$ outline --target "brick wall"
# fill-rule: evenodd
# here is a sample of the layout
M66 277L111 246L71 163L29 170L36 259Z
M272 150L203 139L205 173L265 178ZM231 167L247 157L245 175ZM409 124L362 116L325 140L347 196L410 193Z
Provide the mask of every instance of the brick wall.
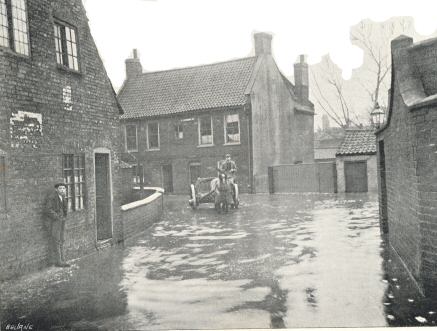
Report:
M62 154L81 154L85 156L85 188L86 208L69 214L66 227L66 258L73 258L96 249L94 158L96 148L106 148L111 157L111 172L112 178L114 237L120 231L118 206L122 197L118 189L121 180L118 165L118 153L120 149L119 112L112 88L90 33L83 6L79 0L60 1L40 0L27 0L31 51L29 57L19 55L7 48L0 48L0 66L3 71L0 77L0 148L6 152L5 161L6 193L7 209L3 215L0 251L0 278L5 278L44 266L47 258L47 236L42 217L42 203L47 192L53 189L53 184L63 180ZM58 67L56 61L53 23L54 17L77 27L80 73ZM30 113L41 126L41 130L29 131L27 137L22 136L20 112ZM65 110L63 102L63 89L70 85L72 93L72 110Z
M230 153L238 168L237 176L241 192L246 192L250 191L249 172L248 121L248 114L241 108L231 110L222 109L211 112L202 112L201 114L213 115L213 134L214 146L199 147L198 128L198 113L190 113L170 118L166 117L150 120L126 121L122 123L137 123L138 141L138 152L133 153L144 165L146 186L163 186L162 165L171 165L173 174L173 193L180 194L187 194L189 187L189 164L198 161L201 165L201 177L217 176L217 162L223 159L226 153ZM226 145L224 135L224 115L239 113L240 135L240 144L234 145ZM160 146L159 151L147 151L147 122L159 122ZM183 139L176 139L174 127L178 122L183 124Z
M406 38L395 40L392 44L394 63L394 72L392 76L392 99L388 126L378 134L378 141L383 141L385 158L385 175L386 197L381 184L385 181L380 179L380 209L383 228L388 230L390 244L397 252L414 278L427 295L436 295L437 275L437 239L437 106L407 107L406 102L410 105L424 96L437 93L437 63L435 59L437 44L435 40L426 41L416 46L410 46L413 40ZM377 145L380 162L381 158L380 144Z
M143 200L138 201L134 203L140 204L136 207L132 207L121 212L121 216L123 231L123 240L135 237L140 233L144 231L159 219L162 214L163 210L163 195L160 193L156 193L151 196ZM129 205L124 205L123 208L127 207Z

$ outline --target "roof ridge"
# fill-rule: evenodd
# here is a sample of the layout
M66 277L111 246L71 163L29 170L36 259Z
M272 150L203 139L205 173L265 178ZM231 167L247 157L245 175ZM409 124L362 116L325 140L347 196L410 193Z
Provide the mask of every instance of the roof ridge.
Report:
M177 71L195 68L198 68L211 66L218 65L226 63L236 62L246 60L252 59L256 59L258 57L256 56L252 56L250 57L238 58L230 60L217 62L206 64L195 65L186 67L175 68L163 70L151 71L141 73L138 77L150 74L154 74L166 72Z

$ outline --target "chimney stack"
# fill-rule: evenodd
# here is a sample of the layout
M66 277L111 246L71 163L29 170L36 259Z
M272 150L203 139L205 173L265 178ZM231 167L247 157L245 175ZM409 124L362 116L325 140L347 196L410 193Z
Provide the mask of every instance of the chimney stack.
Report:
M308 69L308 65L305 60L305 55L300 55L298 62L294 64L294 71L295 89L295 93L297 98L300 103L307 103L309 100L309 90Z
M272 35L262 32L260 33L255 33L254 35L255 51L255 55L258 56L264 54L271 54L271 45Z
M137 76L141 74L142 72L142 66L139 58L138 57L138 53L137 49L133 49L133 58L126 59L125 63L126 67L126 79L132 78Z

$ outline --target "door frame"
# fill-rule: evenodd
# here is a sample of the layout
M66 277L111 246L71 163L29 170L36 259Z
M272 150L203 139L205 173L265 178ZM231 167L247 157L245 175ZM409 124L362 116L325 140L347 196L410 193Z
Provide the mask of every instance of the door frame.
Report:
M113 210L113 189L112 174L112 170L111 163L112 165L111 154L111 150L107 148L102 147L100 148L95 148L93 151L93 165L94 187L94 209L95 231L95 241L98 243L104 243L113 240L114 234ZM96 154L104 154L108 155L108 168L109 194L110 198L109 200L110 204L109 217L111 224L111 237L107 239L102 240L98 240L97 217L97 202L96 198L97 196L96 191L97 193L96 180L96 167L95 160Z

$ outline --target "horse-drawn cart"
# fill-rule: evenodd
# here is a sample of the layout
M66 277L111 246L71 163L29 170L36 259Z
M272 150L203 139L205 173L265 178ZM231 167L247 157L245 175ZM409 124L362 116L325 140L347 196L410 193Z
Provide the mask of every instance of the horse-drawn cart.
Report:
M238 208L239 204L239 191L237 183L234 182L232 177L228 177L220 174L219 177L198 178L195 183L190 185L190 194L189 205L195 210L200 204L210 203L214 203L215 207L217 211L223 210L227 209L229 205L232 208ZM227 189L229 192L225 193Z

